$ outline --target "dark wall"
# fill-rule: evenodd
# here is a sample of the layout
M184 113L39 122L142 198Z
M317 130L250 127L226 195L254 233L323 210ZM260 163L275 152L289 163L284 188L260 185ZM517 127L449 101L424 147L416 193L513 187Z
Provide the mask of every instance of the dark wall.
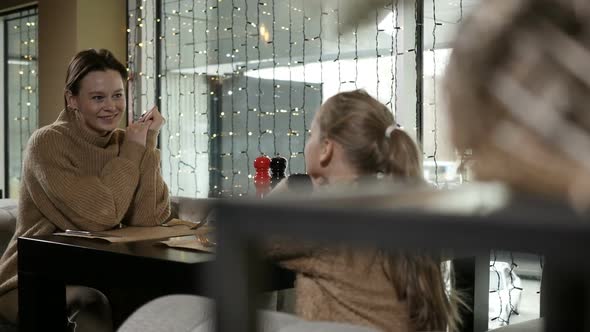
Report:
M20 7L37 3L36 1L26 0L3 0L1 1L0 2L0 12L16 8L16 7Z

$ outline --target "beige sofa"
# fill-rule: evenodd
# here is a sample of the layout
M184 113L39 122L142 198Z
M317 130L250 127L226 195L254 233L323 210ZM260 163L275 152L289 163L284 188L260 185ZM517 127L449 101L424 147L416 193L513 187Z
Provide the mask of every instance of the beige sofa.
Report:
M214 305L212 300L202 297L191 295L170 295L153 300L140 308L126 320L117 332L149 332L172 331L197 332L215 332L214 317ZM378 332L374 329L346 324L327 322L309 322L294 315L273 311L261 310L258 315L259 325L257 331L262 332L367 332Z
M4 251L14 233L16 224L17 208L17 200L11 199L0 199L0 253Z

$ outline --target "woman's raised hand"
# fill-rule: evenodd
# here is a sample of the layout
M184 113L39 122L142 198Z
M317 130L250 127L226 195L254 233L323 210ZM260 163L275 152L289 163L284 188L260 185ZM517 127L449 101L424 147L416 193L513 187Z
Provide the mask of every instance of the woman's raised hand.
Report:
M154 106L151 110L143 115L139 118L138 122L144 122L151 121L151 123L149 127L150 130L155 130L157 131L161 129L165 122L165 120L159 111L158 107Z
M147 133L150 128L153 124L151 120L145 121L138 121L129 125L126 130L126 134L125 139L128 141L135 142L145 147L146 145Z

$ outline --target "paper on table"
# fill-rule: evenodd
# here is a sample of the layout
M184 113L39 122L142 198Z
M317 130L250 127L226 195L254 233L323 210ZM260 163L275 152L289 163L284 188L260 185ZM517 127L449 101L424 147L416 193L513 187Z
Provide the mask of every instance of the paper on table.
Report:
M170 247L175 248L187 249L207 252L211 253L215 253L215 247L206 247L198 240L196 236L192 235L193 236L188 236L174 237L167 240L160 242Z
M210 232L212 228L208 226L202 226L197 229L192 229L196 224L192 222L175 219L173 219L164 226L142 227L131 226L98 232L64 232L54 233L54 235L105 240L112 243L119 243L161 239L186 235L203 234Z

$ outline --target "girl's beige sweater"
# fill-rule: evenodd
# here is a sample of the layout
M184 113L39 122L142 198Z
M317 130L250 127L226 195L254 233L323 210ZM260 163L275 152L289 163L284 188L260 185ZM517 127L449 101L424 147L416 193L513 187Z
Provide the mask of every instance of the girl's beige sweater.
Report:
M382 331L401 332L412 332L407 303L399 299L388 272L390 261L386 254L378 250L352 248L344 246L328 248L274 241L267 249L267 254L285 268L296 271L295 293L296 297L296 314L309 320L348 323L375 328Z

